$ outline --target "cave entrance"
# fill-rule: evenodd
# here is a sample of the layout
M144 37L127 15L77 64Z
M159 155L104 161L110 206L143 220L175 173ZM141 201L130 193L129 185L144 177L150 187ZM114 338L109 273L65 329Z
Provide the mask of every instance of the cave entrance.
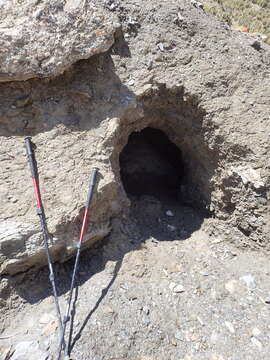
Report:
M147 127L140 131L131 133L129 137L127 145L123 149L119 156L120 164L120 172L123 185L128 196L150 195L162 200L169 199L176 200L178 197L180 186L185 174L185 167L182 158L182 154L179 148L173 143L172 143L164 132L158 129Z

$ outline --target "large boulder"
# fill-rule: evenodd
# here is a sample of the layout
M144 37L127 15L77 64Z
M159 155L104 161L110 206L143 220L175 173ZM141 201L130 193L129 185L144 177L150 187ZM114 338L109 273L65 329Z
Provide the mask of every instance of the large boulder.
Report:
M114 46L106 52L76 63L70 68L65 66L78 59L70 53L61 57L63 65L42 73L42 77L47 74L49 78L4 83L0 85L1 186L0 190L1 208L1 273L13 273L44 264L45 260L32 186L23 141L25 135L31 135L37 146L36 155L39 168L41 187L49 229L54 239L51 246L55 260L63 261L75 251L87 189L90 169L94 166L99 167L99 178L92 205L91 219L86 246L109 234L114 218L126 216L129 201L123 187L120 174L119 156L132 132L148 127L161 129L180 148L187 173L184 192L198 195L193 202L197 207L206 209L213 216L206 221L208 230L214 235L239 244L269 247L269 189L270 185L269 126L269 76L270 48L251 35L232 31L227 25L208 15L194 2L135 0L111 8L113 20L118 15L122 28L116 32ZM39 75L36 71L23 65L15 71L13 79L20 80ZM80 28L82 40L89 36L87 25ZM12 47L5 53L11 60L16 57ZM62 31L60 23L54 21L55 33ZM26 52L25 63L32 61L31 54ZM54 42L52 53L59 48L59 42ZM53 77L64 69L69 69L61 76ZM88 21L92 23L91 12L87 12ZM49 38L49 28L45 28L45 37ZM66 14L63 7L55 13ZM106 14L106 8L96 11ZM94 54L90 50L84 58ZM5 80L11 80L13 75L8 75ZM86 0L84 7L90 6ZM103 51L110 46L108 42Z
M52 1L47 0L39 1L28 0L23 2L18 0L9 0L0 3L0 81L26 80L31 78L55 76L61 74L77 61L108 50L114 42L114 33L118 25L113 16L109 16L103 9L99 8L84 0Z

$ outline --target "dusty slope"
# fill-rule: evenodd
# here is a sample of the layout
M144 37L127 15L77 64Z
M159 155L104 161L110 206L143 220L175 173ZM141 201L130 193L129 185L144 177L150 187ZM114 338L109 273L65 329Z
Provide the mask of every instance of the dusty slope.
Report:
M267 360L269 355L269 306L270 287L268 258L261 253L240 250L217 238L209 237L201 230L197 230L201 218L189 208L170 203L162 204L154 198L145 197L134 203L130 220L126 221L119 231L113 233L104 246L83 254L80 269L80 285L78 290L71 345L71 359L76 360L180 360ZM5 308L5 319L1 327L1 351L11 348L11 353L16 350L10 360L36 360L55 359L58 337L54 307L47 280L47 271L43 270L35 274L26 274L12 279L13 290ZM73 262L56 267L61 291L61 305L65 308ZM167 224L177 226L177 232L168 231ZM174 217L169 217L164 214L169 209L174 213ZM147 217L141 211L142 206L146 210ZM26 346L31 352L27 356Z
M250 35L233 32L225 24L206 14L188 1L154 2L130 1L119 3L113 8L105 4L103 10L119 18L123 29L116 34L114 46L108 52L77 63L62 76L50 79L5 83L1 84L0 104L1 148L3 153L1 179L1 202L5 205L1 214L1 254L2 272L13 273L44 264L44 254L41 247L38 220L35 213L33 194L23 147L23 136L32 135L38 147L37 157L40 168L41 182L49 228L55 237L54 250L55 258L64 261L74 249L73 241L78 235L78 225L84 202L89 170L94 165L100 167L100 179L94 204L95 210L92 217L92 232L87 235L90 243L105 236L110 230L110 220L125 213L128 208L128 201L121 182L119 156L131 132L150 126L161 129L182 151L186 169L186 194L190 194L190 201L211 212L215 218L212 229L234 242L267 247L269 242L269 123L269 47Z

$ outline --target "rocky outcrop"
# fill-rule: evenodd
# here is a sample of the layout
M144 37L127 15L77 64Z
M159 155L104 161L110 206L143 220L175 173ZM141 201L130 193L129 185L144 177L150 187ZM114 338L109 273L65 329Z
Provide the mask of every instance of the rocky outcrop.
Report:
M73 0L55 2L47 1L18 1L8 0L0 4L0 45L1 49L0 60L0 81L19 81L37 77L49 77L61 74L77 61L108 50L114 42L114 32L119 26L112 15L84 0Z
M56 260L62 261L71 256L75 249L74 241L78 236L90 169L94 166L99 167L99 179L92 207L91 222L88 235L88 245L110 233L111 219L127 216L129 201L123 187L120 171L119 156L132 132L150 127L162 130L181 151L186 173L183 190L197 207L206 209L212 216L207 222L210 233L236 243L268 247L269 241L269 190L270 184L269 143L269 47L248 34L236 33L188 1L153 2L136 0L128 4L116 5L111 13L113 17L118 16L122 29L116 32L114 46L107 52L76 63L64 75L53 77L58 71L48 71L49 79L32 79L20 82L1 83L0 88L0 105L1 165L3 170L0 175L3 230L1 236L1 251L2 273L14 273L30 266L39 266L45 262L44 253L40 254L42 244L35 209L33 191L23 143L24 136L31 135L36 144L41 186L49 230L55 239L52 248ZM15 79L22 79L26 72L21 71ZM85 27L82 36L89 36Z

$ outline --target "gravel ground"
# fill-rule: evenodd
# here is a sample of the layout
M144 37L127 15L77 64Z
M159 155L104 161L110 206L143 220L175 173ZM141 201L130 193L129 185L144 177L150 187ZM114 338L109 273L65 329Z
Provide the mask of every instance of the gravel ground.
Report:
M72 337L70 342L71 360L118 360L122 359L151 360L209 359L213 360L268 359L270 334L269 318L270 286L269 257L260 252L237 248L231 243L206 235L207 219L203 219L192 209L164 200L144 196L133 200L130 217L120 224L103 244L82 254L79 272L79 284L71 323ZM2 285L1 360L34 360L56 359L58 332L53 300L47 278L47 268L36 273L28 272L15 277L2 279ZM65 264L55 266L59 285L61 308L65 308L73 263L71 259Z

